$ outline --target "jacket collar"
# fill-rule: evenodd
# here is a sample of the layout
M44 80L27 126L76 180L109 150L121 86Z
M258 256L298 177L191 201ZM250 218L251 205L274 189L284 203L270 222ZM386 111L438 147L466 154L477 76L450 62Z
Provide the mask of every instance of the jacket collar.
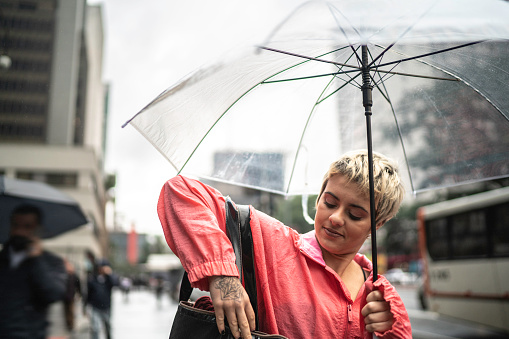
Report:
M316 238L314 229L309 232L302 235L301 236L300 250L310 258L321 265L326 266L322 253L320 246ZM354 259L362 268L371 271L372 269L372 263L365 255L357 253Z

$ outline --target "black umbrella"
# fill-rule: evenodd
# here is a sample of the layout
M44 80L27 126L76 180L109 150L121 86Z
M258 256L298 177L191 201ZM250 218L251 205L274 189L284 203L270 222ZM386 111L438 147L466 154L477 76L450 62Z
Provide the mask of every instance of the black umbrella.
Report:
M10 226L10 217L13 210L17 207L24 204L32 205L40 209L42 214L42 218L41 223L42 229L41 238L50 238L88 223L87 218L76 201L62 192L44 183L33 181L14 179L8 178L0 175L0 243L4 243L8 238Z

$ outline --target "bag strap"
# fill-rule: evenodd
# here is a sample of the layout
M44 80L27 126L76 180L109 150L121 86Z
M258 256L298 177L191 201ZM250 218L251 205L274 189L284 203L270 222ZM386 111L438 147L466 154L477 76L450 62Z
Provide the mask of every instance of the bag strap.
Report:
M250 209L248 205L237 205L237 209L229 197L226 197L225 207L226 233L231 243L235 253L236 259L236 263L240 276L240 280L243 284L248 295L256 317L256 329L258 329L258 321L257 298L254 254L251 229L250 224ZM179 301L185 301L189 300L193 289L189 281L187 272L185 272L182 279L179 297Z
M257 294L254 253L253 244L253 239L250 224L250 209L248 205L238 205L240 220L241 239L242 249L242 260L244 279L243 281L245 289L248 295L253 309L255 313L256 325L256 330L259 330L258 323Z
M238 211L230 198L226 196L225 208L226 234L230 241L234 250L236 259L236 263L239 273L239 278L242 283L243 281L243 243L241 239L241 219Z
M250 209L248 205L239 205L235 206L229 197L226 197L225 209L226 219L226 230L235 252L236 258L236 263L239 270L240 278L249 297L253 309L255 313L256 327L258 331L258 321L257 298L255 267L253 244L253 239L250 224Z

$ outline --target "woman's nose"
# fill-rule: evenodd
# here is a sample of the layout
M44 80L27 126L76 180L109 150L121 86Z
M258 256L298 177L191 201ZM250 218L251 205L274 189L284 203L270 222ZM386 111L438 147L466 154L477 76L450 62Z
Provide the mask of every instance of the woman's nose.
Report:
M340 208L330 215L329 220L330 221L332 225L339 226L343 226L345 222L345 219L344 214L341 208Z

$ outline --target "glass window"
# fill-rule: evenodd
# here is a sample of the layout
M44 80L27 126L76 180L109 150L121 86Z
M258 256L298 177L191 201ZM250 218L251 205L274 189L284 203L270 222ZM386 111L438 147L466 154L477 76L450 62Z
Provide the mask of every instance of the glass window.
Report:
M489 210L489 212L493 218L493 231L492 235L493 251L494 256L509 256L509 202L495 206Z
M47 174L46 175L46 182L51 185L54 186L75 187L77 186L77 174L75 173L49 173Z
M457 215L450 218L450 221L452 229L452 252L454 258L475 257L484 257L488 256L489 249L486 224L485 220L484 209L470 212Z
M446 259L449 257L448 242L447 218L442 218L429 221L426 223L427 239L428 250L430 255L434 260Z
M33 180L34 176L34 174L33 172L29 172L19 171L16 173L16 177L19 179L26 180Z

